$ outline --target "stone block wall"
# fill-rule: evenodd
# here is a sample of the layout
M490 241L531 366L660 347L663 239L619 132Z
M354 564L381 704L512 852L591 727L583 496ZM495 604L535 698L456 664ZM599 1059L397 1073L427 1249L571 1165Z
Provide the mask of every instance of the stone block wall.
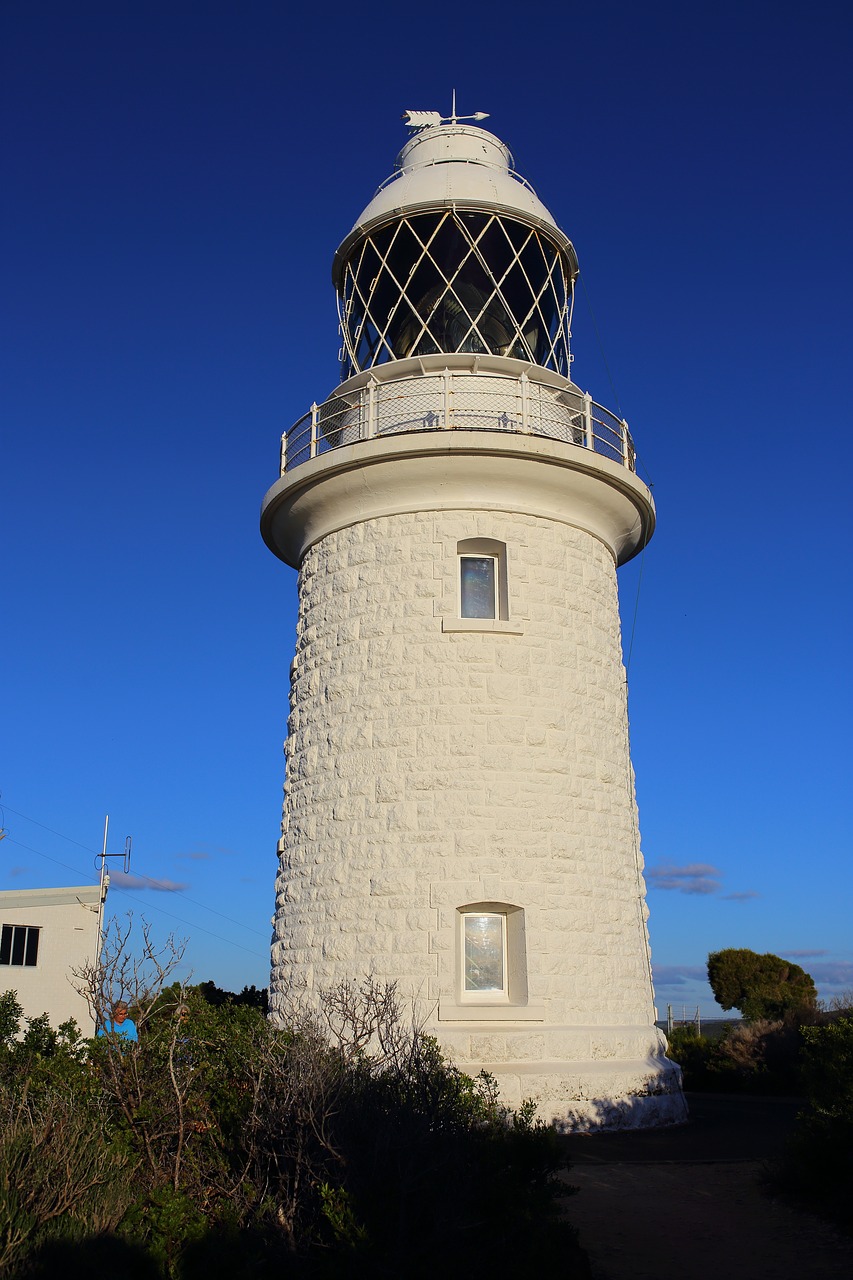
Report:
M543 1115L566 1115L565 1096L595 1100L601 1082L619 1098L661 1092L662 1044L654 1020L644 889L631 767L614 558L594 536L567 523L507 511L412 512L364 521L330 534L307 551L300 573L300 607L292 684L271 994L274 1009L286 989L314 991L367 973L392 981L460 1065L506 1074L507 1094L523 1093L525 1072L543 1102ZM499 1009L460 1002L459 907L492 902L523 910L524 1001ZM477 629L459 624L457 546L474 537L506 544L508 617Z

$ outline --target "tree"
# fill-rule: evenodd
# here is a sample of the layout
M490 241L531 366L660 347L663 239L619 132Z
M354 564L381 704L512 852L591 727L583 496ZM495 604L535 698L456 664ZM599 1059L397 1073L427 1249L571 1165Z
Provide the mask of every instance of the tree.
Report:
M771 953L759 954L747 949L730 948L708 955L708 979L716 1000L726 1010L737 1008L747 1020L767 1019L771 1020L788 1019L808 1013L816 1008L817 994L813 978L799 966Z

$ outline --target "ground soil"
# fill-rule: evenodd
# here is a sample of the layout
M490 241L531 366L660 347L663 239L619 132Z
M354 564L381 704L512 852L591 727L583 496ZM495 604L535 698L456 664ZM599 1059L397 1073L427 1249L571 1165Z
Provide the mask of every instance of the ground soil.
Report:
M674 1275L689 1280L829 1280L853 1278L853 1241L825 1221L775 1194L766 1176L768 1167L781 1153L799 1107L792 1099L689 1094L690 1123L667 1130L569 1136L563 1139L571 1165L565 1180L580 1189L566 1204L566 1215L579 1231L580 1243L590 1258L593 1280L670 1280Z

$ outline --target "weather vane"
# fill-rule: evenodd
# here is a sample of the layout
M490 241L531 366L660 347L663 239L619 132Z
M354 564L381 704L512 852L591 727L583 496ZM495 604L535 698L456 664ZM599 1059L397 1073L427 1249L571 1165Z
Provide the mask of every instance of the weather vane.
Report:
M447 117L442 117L439 112L429 111L408 110L403 114L402 119L407 126L413 129L420 129L445 123L454 124L461 120L468 120L481 121L488 118L489 113L477 112L467 116L459 116L456 112L456 93L455 88L452 92L452 103L451 114Z

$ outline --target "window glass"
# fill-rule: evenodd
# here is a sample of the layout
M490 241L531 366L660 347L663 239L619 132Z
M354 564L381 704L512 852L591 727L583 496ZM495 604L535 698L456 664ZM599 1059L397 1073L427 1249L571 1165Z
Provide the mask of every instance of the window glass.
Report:
M463 917L464 939L464 991L469 992L486 992L499 993L505 991L505 915L493 913L467 914Z
M476 556L462 555L460 559L460 617L465 618L487 618L496 618L497 582L496 561L494 556Z
M3 924L0 939L0 965L28 966L33 967L37 965L39 934L39 927L16 926Z

